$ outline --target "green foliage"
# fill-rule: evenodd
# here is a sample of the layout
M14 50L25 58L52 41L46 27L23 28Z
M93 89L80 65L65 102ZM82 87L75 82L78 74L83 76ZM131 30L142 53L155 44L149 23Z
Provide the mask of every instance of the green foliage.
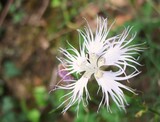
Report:
M61 5L61 1L59 0L51 0L51 6L54 7L59 7Z
M12 99L10 97L6 97L3 99L2 108L3 112L6 113L14 108L14 105Z
M86 111L82 104L79 105L79 109L77 115L76 117L75 115L74 122L90 122L97 121L98 120L97 115L95 112L92 112ZM72 110L73 111L77 110L73 107Z
M117 106L113 105L115 106L112 105L111 109L112 107L112 113L109 113L106 108L102 108L100 112L100 114L105 121L112 122L117 122L122 121L122 120L123 114L119 112L119 109L118 111ZM124 122L124 119L123 121Z
M25 15L23 11L20 9L18 10L17 6L21 6L20 5L22 1L16 0L15 1L13 4L11 4L9 11L9 12L12 16L12 20L14 24L15 22L15 24L20 22L24 16Z
M0 96L2 96L4 92L4 84L2 80L0 80Z
M40 111L36 109L34 109L30 110L27 114L27 116L30 122L39 122L40 116Z
M2 6L0 2L0 12L2 10Z
M34 90L34 94L33 94L37 104L39 107L43 107L47 105L47 100L46 102L48 95L46 89L44 86L38 86L40 87L36 87Z
M7 96L3 98L1 106L2 106L2 108L0 107L2 111L2 114L0 116L0 121L3 122L10 122L8 121L17 122L21 122L26 120L26 118L24 114L25 113L22 113L18 114L14 112L14 109L16 109L16 105L15 100L14 101L11 97Z
M150 4L146 2L143 6L142 11L143 17L145 17L145 19L149 19L151 17L153 9L152 4Z
M75 122L83 122L81 121L86 122L91 122L99 120L97 118L97 114L95 113L88 113L86 114L81 114L76 117L74 121Z
M12 62L10 61L8 61L4 63L4 74L6 78L10 78L20 75L21 73L20 69Z

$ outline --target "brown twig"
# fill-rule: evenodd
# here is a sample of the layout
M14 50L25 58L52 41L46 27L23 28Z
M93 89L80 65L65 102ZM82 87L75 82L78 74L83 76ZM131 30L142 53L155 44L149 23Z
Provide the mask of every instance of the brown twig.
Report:
M8 1L0 16L0 28L1 26L2 25L5 18L6 17L9 10L10 5L12 4L13 0L8 0Z

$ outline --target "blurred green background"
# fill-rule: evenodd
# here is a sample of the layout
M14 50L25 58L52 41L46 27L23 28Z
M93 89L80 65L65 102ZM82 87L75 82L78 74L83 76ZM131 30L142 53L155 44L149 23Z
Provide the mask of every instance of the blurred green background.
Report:
M144 122L160 122L160 0L99 0L95 1L91 0L1 0L0 3L0 122ZM92 100L87 108L83 108L81 104L78 116L78 118L75 110L75 106L71 108L68 112L63 115L61 113L63 108L55 109L63 102L58 99L67 92L62 90L49 93L49 92L57 82L60 79L57 74L58 62L55 56L60 56L58 49L60 47L65 47L67 39L74 47L78 47L78 34L76 30L78 28L82 29L86 23L83 17L85 17L94 29L96 20L98 15L108 19L111 24L115 19L116 21L111 31L111 34L121 33L123 29L129 25L135 27L131 30L137 33L134 43L141 43L146 42L147 49L142 53L139 62L145 65L137 68L143 72L138 76L131 79L128 85L137 90L138 95L135 96L127 94L126 97L130 105L126 108L128 112L120 111L113 102L111 105L112 113L107 112L105 107L101 108L97 115L97 109L101 96L93 97L94 93L97 91L96 82L88 85L93 87L90 88Z

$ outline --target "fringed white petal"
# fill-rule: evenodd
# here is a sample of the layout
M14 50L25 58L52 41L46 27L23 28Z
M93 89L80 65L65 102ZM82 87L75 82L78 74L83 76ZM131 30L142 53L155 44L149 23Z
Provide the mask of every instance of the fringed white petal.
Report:
M88 99L90 99L90 97L89 93L87 89L87 84L89 79L91 75L90 73L86 72L79 80L67 85L63 86L57 86L56 90L57 89L59 89L72 90L69 93L63 96L62 97L62 98L66 98L66 100L62 102L62 103L59 107L64 104L67 104L62 112L63 113L64 113L73 105L78 102L77 109L78 112L79 105L82 100L84 104L85 103L88 104ZM84 101L83 97L85 96L85 101ZM84 94L85 92L85 95Z
M88 66L86 65L89 65L87 61L87 58L86 58L84 46L82 48L80 45L80 52L71 45L68 43L71 47L70 49L66 49L60 48L60 52L66 57L64 58L58 58L64 67L63 71L64 70L70 72L67 75L74 73L79 73L85 71L86 71L86 70ZM72 53L69 52L71 51Z
M126 100L123 92L122 89L124 89L130 92L134 93L134 90L129 87L128 87L124 85L117 81L124 80L126 80L131 78L134 77L134 76L139 74L140 73L135 73L135 72L128 76L120 77L119 77L122 73L123 75L123 71L119 70L121 71L115 72L99 71L97 72L101 72L102 76L101 77L97 77L96 73L95 76L95 77L97 81L99 86L101 87L102 91L103 94L102 99L99 105L99 109L100 108L102 104L106 105L108 111L111 111L109 105L110 107L109 101L109 97L111 97L114 102L115 102L119 109L121 109L125 110L125 105L129 105L128 104Z
M117 38L117 36L109 38L107 38L109 32L112 26L112 24L109 28L108 26L107 23L108 25L107 19L105 19L100 17L98 18L97 19L97 26L96 31L94 34L88 23L87 21L87 25L89 26L85 27L85 31L84 32L80 30L78 30L78 31L83 38L84 39L84 43L86 47L86 49L89 55L90 54L102 55L102 53L106 50L107 46L107 44L108 42L113 40L113 39Z
M102 57L105 58L105 63L103 64L108 66L110 65L117 66L122 69L124 65L125 66L128 66L133 68L138 71L136 67L135 68L134 64L140 65L142 65L138 63L136 57L135 59L134 55L137 55L139 51L143 51L145 49L140 46L143 44L139 44L129 45L133 40L135 37L135 35L133 35L127 42L127 38L132 28L128 28L130 27L126 28L123 32L119 38L118 36L118 40L115 40L109 43L108 44L108 48L105 53Z

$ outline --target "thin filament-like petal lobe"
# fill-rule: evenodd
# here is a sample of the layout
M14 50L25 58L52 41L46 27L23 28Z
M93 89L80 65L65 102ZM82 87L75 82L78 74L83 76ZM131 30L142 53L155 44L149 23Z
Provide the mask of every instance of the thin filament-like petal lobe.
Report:
M69 94L64 96L64 97L68 97L60 106L66 103L67 103L67 105L62 112L62 113L66 112L69 108L77 102L78 102L78 104L77 108L78 108L79 104L83 99L84 91L85 93L85 98L87 104L88 102L88 98L90 98L87 88L87 84L90 77L91 76L87 74L89 73L84 73L84 75L77 81L71 84L69 84L65 86L60 86L56 88L61 89L72 90L68 93Z
M113 73L104 71L98 71L101 72L103 74L102 77L97 77L95 74L95 77L99 86L101 87L103 95L102 100L106 106L108 110L110 110L109 107L109 95L119 108L120 109L124 109L125 111L125 105L129 105L128 104L126 100L123 92L122 89L124 89L130 92L134 93L133 89L130 88L116 81L117 77L117 73L111 72ZM102 104L101 102L100 104Z
M89 26L85 27L85 31L84 32L80 30L78 30L79 34L83 37L84 41L84 44L86 48L88 54L92 54L93 53L100 56L106 49L107 46L105 45L110 41L115 39L113 38L116 38L116 36L114 37L108 38L107 37L110 30L113 24L109 27L108 28L108 24L107 19L105 19L101 17L97 18L97 25L95 34L88 23L86 24Z

